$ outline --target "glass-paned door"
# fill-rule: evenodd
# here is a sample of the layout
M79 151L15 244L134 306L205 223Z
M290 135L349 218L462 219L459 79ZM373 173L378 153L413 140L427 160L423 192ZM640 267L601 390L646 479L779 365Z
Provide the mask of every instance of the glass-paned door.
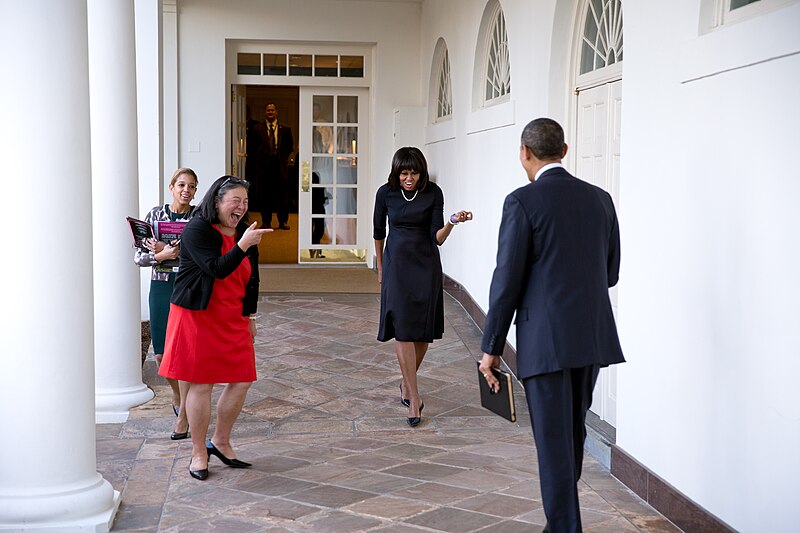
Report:
M366 184L368 144L368 89L300 87L300 188L298 209L299 243L299 262L365 263L366 259L366 242L371 226L359 206L369 202L362 184Z

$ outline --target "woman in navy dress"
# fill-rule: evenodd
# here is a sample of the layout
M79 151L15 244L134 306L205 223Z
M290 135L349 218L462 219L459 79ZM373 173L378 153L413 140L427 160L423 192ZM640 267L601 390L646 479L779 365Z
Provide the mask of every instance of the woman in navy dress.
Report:
M388 182L377 190L373 224L378 277L381 287L380 325L377 340L384 342L395 338L395 350L402 375L401 389L401 403L409 409L407 423L412 426L419 424L423 407L417 384L417 372L432 341L443 338L444 324L442 270L438 247L444 243L455 225L472 219L471 211L459 211L450 216L446 225L443 218L444 200L442 190L429 179L426 160L418 147L403 147L394 154ZM386 229L387 217L389 226L388 237Z

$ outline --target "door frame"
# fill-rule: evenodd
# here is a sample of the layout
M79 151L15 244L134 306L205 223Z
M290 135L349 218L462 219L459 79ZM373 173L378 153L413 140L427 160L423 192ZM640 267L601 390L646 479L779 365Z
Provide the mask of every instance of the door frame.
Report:
M305 89L311 87L347 88L352 90L367 89L366 101L368 116L371 115L371 97L374 45L362 45L349 43L277 41L269 40L247 40L227 39L225 43L226 49L225 84L227 101L225 105L225 138L229 140L226 144L225 168L230 170L239 157L236 108L231 102L237 86L255 85L270 86L296 86L301 92ZM238 66L238 54L259 54L262 59L265 54L287 54L287 64L292 60L292 56L311 56L314 63L314 70L308 75L263 75L259 73L240 74ZM316 75L316 60L318 56L346 56L363 56L363 75L354 77L341 74L336 77ZM357 244L348 248L368 250L371 244L369 231L363 230L368 226L369 217L365 218L370 204L369 199L365 193L359 192L357 200L358 204ZM366 165L370 159L368 149L372 142L372 133L368 132L362 144L363 149L360 155ZM359 180L359 189L367 184L367 178ZM298 187L302 188L302 166L299 166L300 177ZM298 265L300 261L301 248L298 233ZM370 169L364 165L362 173L368 177ZM364 260L356 264L367 264L366 256ZM296 138L295 142L302 150L302 146ZM336 262L337 266L343 262Z
M577 171L581 155L579 145L580 96L582 92L601 87L608 88L606 103L612 103L615 84L619 95L619 107L612 112L612 105L607 105L606 160L605 183L601 185L611 195L619 215L619 160L614 161L613 145L619 148L620 142L619 135L613 129L612 113L619 113L621 106L621 100L623 64L621 60L605 67L580 75L581 54L584 28L588 11L588 0L582 0L576 4L572 43L570 84L572 96L569 100L568 117L569 131L568 142L573 149L567 153L567 162L570 168L575 169L577 177L582 178ZM617 368L613 365L601 370L594 392L591 411L611 426L616 427L617 403ZM609 293L615 318L618 310L617 286L610 289Z

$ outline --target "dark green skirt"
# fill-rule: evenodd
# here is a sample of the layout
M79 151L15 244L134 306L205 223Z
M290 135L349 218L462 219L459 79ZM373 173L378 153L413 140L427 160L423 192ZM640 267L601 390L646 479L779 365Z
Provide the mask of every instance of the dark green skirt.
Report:
M155 354L163 354L164 350L166 330L170 306L170 300L173 292L175 280L175 274L170 274L168 281L151 280L149 296L150 324L151 337L154 351Z

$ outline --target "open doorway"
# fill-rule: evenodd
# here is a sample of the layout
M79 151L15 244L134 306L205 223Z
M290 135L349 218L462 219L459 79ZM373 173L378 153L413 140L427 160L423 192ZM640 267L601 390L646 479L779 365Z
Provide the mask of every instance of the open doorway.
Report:
M297 158L299 151L299 87L292 86L242 85L235 88L245 103L245 149L241 152L240 175L250 182L250 220L259 222L259 227L271 227L276 230L263 238L259 249L260 262L270 264L296 264L298 260L298 206L299 176ZM269 129L267 121L267 105L273 106L278 125L276 129ZM265 213L270 213L270 220L264 220Z

